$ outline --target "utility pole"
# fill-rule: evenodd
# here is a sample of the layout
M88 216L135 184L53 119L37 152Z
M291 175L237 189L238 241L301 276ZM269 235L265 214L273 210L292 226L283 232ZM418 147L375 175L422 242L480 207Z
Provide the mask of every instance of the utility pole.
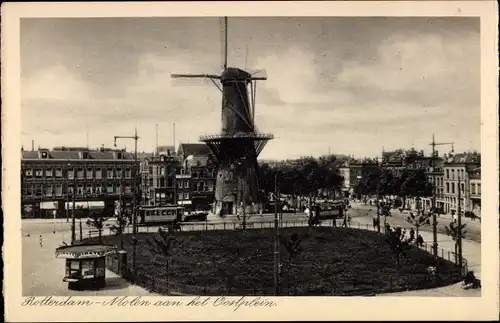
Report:
M275 182L274 201L275 207L274 222L275 231L274 252L274 276L275 292L275 296L278 296L280 293L280 289L279 268L280 264L279 253L279 238L278 203L278 192L277 179L278 175L275 173Z
M432 218L433 238L433 242L432 246L434 258L438 256L437 230L437 222L436 201L436 171L435 169L436 165L435 161L437 157L435 147L439 145L452 145L452 151L454 143L452 142L444 143L446 142L440 143L436 143L434 133L432 136L432 141L430 145L432 146L431 166L432 166L433 189L432 200Z
M458 246L458 256L459 268L462 269L463 258L462 255L462 237L461 216L461 197L462 199L461 190L461 178L459 174L458 176L458 191L457 220L457 226L458 230L456 240L456 242Z
M114 144L116 148L116 139L134 139L134 162L133 185L133 203L132 226L133 242L132 263L132 267L135 273L136 269L136 264L137 242L137 199L138 201L137 194L138 196L137 183L138 170L137 145L139 138L137 134L137 128L135 128L134 136L114 136Z

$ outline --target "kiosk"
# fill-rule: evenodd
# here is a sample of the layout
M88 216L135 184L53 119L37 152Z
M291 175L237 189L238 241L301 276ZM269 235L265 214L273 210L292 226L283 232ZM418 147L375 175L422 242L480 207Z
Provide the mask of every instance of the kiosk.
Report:
M56 249L56 258L66 259L66 266L64 282L68 282L68 288L71 290L83 290L88 289L93 290L105 287L105 256L116 253L117 250L115 246L99 244L80 244L82 245L63 246Z

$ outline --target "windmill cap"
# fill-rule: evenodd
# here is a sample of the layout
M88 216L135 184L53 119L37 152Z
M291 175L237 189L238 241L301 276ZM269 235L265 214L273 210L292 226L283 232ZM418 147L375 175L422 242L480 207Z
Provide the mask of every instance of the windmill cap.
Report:
M241 69L232 67L230 67L223 71L223 72L221 76L221 81L224 82L224 81L239 80L243 81L248 79L251 78L251 74Z

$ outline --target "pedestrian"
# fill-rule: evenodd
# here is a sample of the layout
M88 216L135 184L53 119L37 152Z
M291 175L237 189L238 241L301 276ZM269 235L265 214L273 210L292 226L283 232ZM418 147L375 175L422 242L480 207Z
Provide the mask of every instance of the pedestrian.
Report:
M349 214L347 217L348 222L348 226L350 227L351 221L351 217Z
M409 238L409 242L412 242L415 238L415 231L412 227L409 234L410 235Z
M373 218L373 228L374 230L377 226L377 219L375 218Z
M417 242L417 246L419 247L423 247L424 242L423 237L419 234L416 241Z
M40 247L43 247L43 242L42 235L39 236L39 241Z

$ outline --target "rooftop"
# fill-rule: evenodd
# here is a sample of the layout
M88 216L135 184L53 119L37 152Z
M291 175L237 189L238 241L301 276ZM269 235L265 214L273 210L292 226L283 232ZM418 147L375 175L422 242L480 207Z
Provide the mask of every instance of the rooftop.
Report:
M124 160L133 160L135 155L122 149L115 149L115 150L107 148L92 149L75 147L56 147L52 149L44 149L40 148L34 151L21 151L21 156L22 160L52 159L59 160L89 159L96 160L113 160L117 159Z

